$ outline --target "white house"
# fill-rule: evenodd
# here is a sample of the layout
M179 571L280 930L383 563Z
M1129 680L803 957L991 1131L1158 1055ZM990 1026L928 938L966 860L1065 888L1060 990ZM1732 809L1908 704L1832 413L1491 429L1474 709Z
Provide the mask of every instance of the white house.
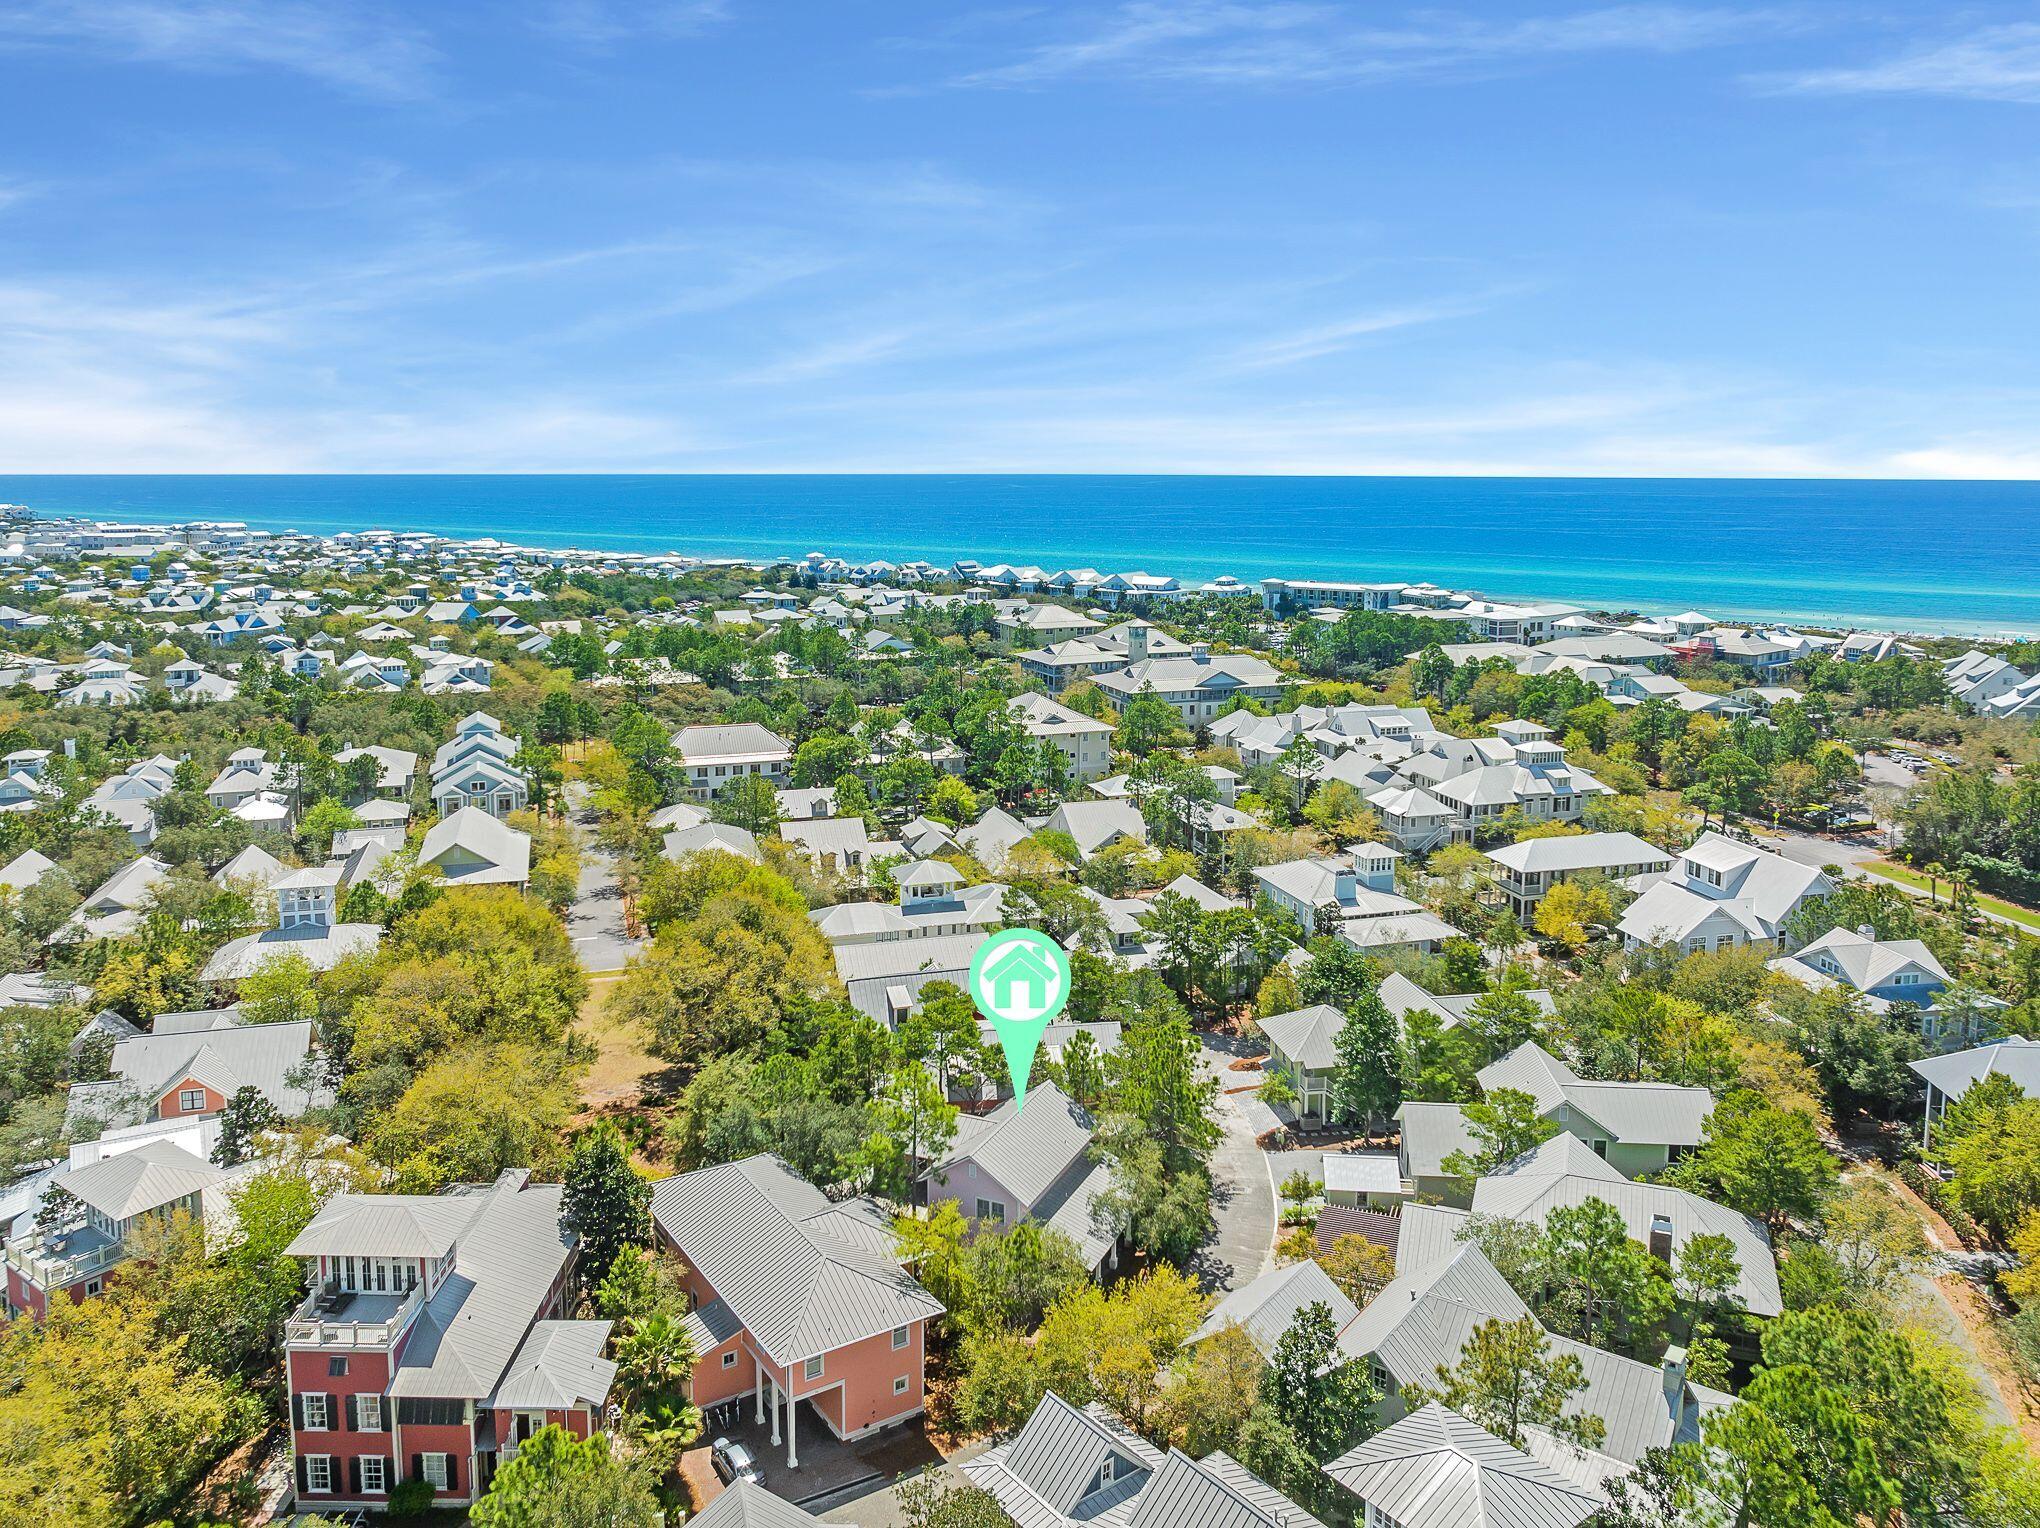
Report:
M1109 770L1112 725L1080 713L1045 696L1031 693L1015 697L1007 708L1030 738L1052 744L1064 757L1072 780L1080 782L1098 779Z
M1641 892L1618 920L1617 928L1629 948L1673 944L1689 952L1780 940L1782 926L1808 899L1832 893L1834 883L1820 870L1708 831L1679 856L1665 876L1630 883Z
M702 725L682 727L672 740L685 775L690 796L700 801L710 798L736 778L759 776L775 786L784 785L792 751L784 739L761 725L748 723L718 726Z

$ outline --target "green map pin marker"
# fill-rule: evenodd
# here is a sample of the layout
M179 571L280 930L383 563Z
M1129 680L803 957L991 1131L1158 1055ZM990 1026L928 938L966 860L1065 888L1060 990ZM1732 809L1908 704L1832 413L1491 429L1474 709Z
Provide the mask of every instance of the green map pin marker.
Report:
M1050 1022L1062 1011L1068 1000L1071 982L1068 959L1059 945L1045 934L1021 927L992 935L974 953L968 975L970 992L977 1010L991 1023L1005 1055L1014 1089L1016 1113L1022 1110L1035 1053Z

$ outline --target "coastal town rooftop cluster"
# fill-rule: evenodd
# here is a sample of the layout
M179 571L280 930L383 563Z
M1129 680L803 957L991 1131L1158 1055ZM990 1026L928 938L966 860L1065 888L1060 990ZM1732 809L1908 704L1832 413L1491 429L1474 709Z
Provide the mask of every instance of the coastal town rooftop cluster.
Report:
M1627 831L1587 831L1591 803L1618 795L1548 723L1503 711L1470 736L1425 704L1312 704L1291 664L1174 635L1147 617L1194 596L1257 596L1264 630L1291 638L1359 611L1435 621L1444 660L1576 677L1620 711L1656 703L1766 731L1804 697L1782 681L1816 654L1852 664L1927 653L1894 633L1826 633L1503 601L1425 583L1223 579L1195 587L1149 573L794 557L760 570L769 586L585 620L544 620L556 572L666 576L756 562L540 549L421 533L276 534L229 522L134 527L0 510L0 579L37 611L0 604L0 631L54 628L83 662L0 655L0 686L47 691L63 706L202 705L266 691L262 667L369 691L451 695L419 750L353 745L331 755L349 827L307 835L303 764L240 746L200 789L210 808L268 835L205 872L261 909L261 929L221 943L192 978L208 1005L129 1020L49 952L0 977L0 1005L89 1012L70 1049L105 1048L104 1076L68 1087L63 1152L0 1191L0 1274L11 1319L101 1298L136 1258L134 1231L177 1210L218 1226L259 1164L220 1150L231 1116L252 1105L279 1122L317 1118L341 1085L314 1019L256 1015L241 985L283 955L320 974L397 938L357 909L398 903L406 864L445 887L540 887L529 810L544 784L513 725L481 708L494 650L541 656L566 637L623 652L617 624L694 623L759 637L756 676L790 672L768 636L790 623L842 631L860 664L914 651L891 621L930 606L982 610L1031 687L1003 700L1011 725L1054 764L1054 786L955 812L854 809L848 779L800 780L794 741L759 721L689 720L671 733L671 789L646 818L648 864L711 852L805 870L840 891L805 912L850 1006L894 1035L966 975L983 933L1004 923L1027 842L1066 842L1090 939L1115 973L1160 970L1170 959L1157 901L1246 924L1265 916L1314 937L1280 959L1290 976L1333 952L1416 962L1480 944L1420 897L1416 866L1449 845L1475 848L1494 904L1527 921L1568 882L1611 890L1610 943L1678 958L1759 948L1770 972L1817 993L1840 989L1918 1029L1930 1122L1992 1068L2024 1077L2039 1062L1995 1031L2002 1000L1967 993L1926 943L1847 926L1793 933L1839 886L1829 871L1716 830L1665 847ZM1700 1237L1735 1253L1734 1306L1759 1322L1785 1314L1771 1226L1657 1175L1706 1144L1714 1096L1704 1085L1591 1076L1535 1039L1517 1040L1473 1074L1483 1095L1516 1094L1538 1123L1529 1149L1469 1174L1481 1138L1461 1103L1409 1099L1394 1109L1396 1148L1322 1153L1320 1254L1348 1233L1381 1240L1394 1276L1361 1305L1313 1260L1254 1255L1188 1346L1241 1327L1267 1360L1302 1309L1325 1309L1338 1365L1368 1374L1382 1431L1320 1464L1369 1524L1577 1525L1605 1505L1608 1484L1736 1402L1692 1373L1685 1341L1636 1357L1549 1331L1466 1229L1476 1218L1535 1227L1583 1201L1613 1205L1627 1237L1671 1268ZM334 1193L287 1246L308 1287L281 1327L294 1490L308 1507L381 1508L411 1480L443 1506L472 1504L542 1427L586 1437L611 1426L618 1367L610 1321L575 1318L580 1234L562 1229L563 1189L518 1168L434 1193ZM649 1224L685 1296L691 1403L770 1437L774 1473L923 1415L938 1302L898 1253L888 1205L867 1194L834 1198L766 1151L657 1179ZM1106 1409L1048 1394L1014 1435L960 1466L1018 1528L1065 1528L1105 1518L1143 1528L1323 1528L1293 1497L1221 1452L1160 1452ZM1108 1283L1138 1252L1094 1113L1047 1079L1025 1117L994 1079L936 1069L937 1103L959 1109L952 1140L915 1164L911 1195L984 1229L1031 1223L1065 1233L1084 1274ZM178 758L99 759L70 735L98 713L66 713L62 734L5 755L0 810L34 829L73 786L125 859L40 941L55 954L138 935L173 874ZM1593 1448L1526 1424L1518 1447L1425 1398L1427 1389L1486 1323L1527 1324L1580 1374L1581 1409L1607 1429ZM1159 704L1239 766L1206 762L1179 824L1192 871L1109 895L1081 873L1166 846L1109 721L1075 708L1090 685L1122 711ZM1343 1010L1318 1001L1260 1014L1265 1080L1227 1105L1251 1147L1341 1125ZM1270 828L1252 781L1289 770L1303 793L1344 786L1378 819L1378 837L1293 842L1232 878L1209 851ZM1954 698L1983 715L2040 712L2040 680L1975 651L1942 661ZM1465 1031L1482 993L1427 987L1391 968L1377 993L1387 1013ZM966 772L960 746L890 719L866 739L873 767L916 755L931 782ZM801 1528L809 1514L743 1480L699 1515L706 1528ZM1119 1054L1126 1026L1099 1018L1055 1024L1043 1039L1051 1060ZM0 889L25 897L65 868L33 846L0 865ZM1508 992L1537 1021L1556 1011L1550 981ZM748 828L715 809L745 794L771 802ZM169 642L133 662L132 622Z
M0 569L30 570L31 577L55 577L42 563L125 555L141 559L190 551L222 567L282 574L313 568L347 574L429 566L448 576L469 577L546 569L675 578L697 569L742 568L785 573L822 583L879 589L957 583L994 593L1042 595L1120 609L1204 596L1257 595L1269 612L1311 614L1331 620L1355 608L1460 621L1483 640L1533 642L1608 628L1588 617L1592 606L1541 599L1491 599L1479 590L1449 588L1425 581L1267 577L1251 583L1228 574L1203 582L1139 570L1106 572L1092 567L1054 568L1006 562L848 559L819 551L771 557L706 557L673 550L650 552L531 546L492 537L453 537L431 532L370 529L323 534L269 530L238 521L134 523L41 515L25 505L0 505ZM1635 616L1624 628L1649 637L1679 638L1726 625L1756 636L1760 624L1718 620L1693 612L1650 618ZM1888 657L1900 639L1896 632L1849 631L1843 657ZM123 591L103 589L87 573L66 581L66 593L103 598ZM1772 630L1761 634L1792 646L1801 633ZM150 582L138 566L135 585ZM174 565L169 583L181 582Z

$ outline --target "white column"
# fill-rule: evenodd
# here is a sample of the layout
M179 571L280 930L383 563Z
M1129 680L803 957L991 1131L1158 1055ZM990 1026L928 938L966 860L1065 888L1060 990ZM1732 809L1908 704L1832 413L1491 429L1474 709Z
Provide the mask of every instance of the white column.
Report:
M771 1441L775 1446L781 1442L780 1401L782 1392L775 1376L770 1381L772 1388L771 1415L772 1426Z
M766 1378L761 1359L754 1355L754 1423L763 1423L765 1416Z
M789 1393L786 1398L787 1463L789 1470L799 1467L795 1444L796 1398Z

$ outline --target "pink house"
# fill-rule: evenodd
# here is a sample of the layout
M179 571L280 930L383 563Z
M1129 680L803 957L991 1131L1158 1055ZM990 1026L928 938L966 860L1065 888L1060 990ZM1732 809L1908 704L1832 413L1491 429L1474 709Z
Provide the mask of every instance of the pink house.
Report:
M1091 1152L1096 1127L1089 1114L1051 1083L1041 1082L1028 1091L1034 1110L1022 1112L1010 1098L985 1117L961 1116L950 1155L930 1169L924 1180L929 1207L951 1200L974 1226L999 1230L1029 1219L1067 1234L1094 1275L1117 1265L1120 1236L1117 1226L1099 1211L1099 1200L1111 1186L1111 1167Z
M693 1305L688 1321L697 1349L692 1400L705 1407L748 1395L760 1423L770 1414L773 1444L786 1443L788 1469L798 1468L798 1414L802 1403L836 1439L854 1438L909 1420L923 1412L926 1327L944 1308L901 1268L894 1253L890 1215L869 1198L834 1203L774 1156L763 1155L672 1177L655 1184L652 1212L661 1244L678 1256Z
M251 1085L288 1120L315 1106L332 1102L332 1089L322 1075L311 1020L246 1025L238 1007L158 1015L150 1033L118 1039L112 1049L107 1080L76 1085L67 1097L67 1124L95 1121L100 1126L122 1126L149 1120L218 1116L235 1092Z
M567 1306L576 1243L559 1225L562 1187L530 1184L524 1171L512 1169L491 1186L453 1188L440 1195L336 1195L287 1249L309 1266L312 1292L286 1327L285 1355L298 1495L303 1508L382 1507L392 1486L411 1478L428 1480L442 1506L469 1504L485 1493L495 1473L539 1427L556 1422L581 1437L598 1427L616 1366L602 1357L610 1323L558 1319Z

